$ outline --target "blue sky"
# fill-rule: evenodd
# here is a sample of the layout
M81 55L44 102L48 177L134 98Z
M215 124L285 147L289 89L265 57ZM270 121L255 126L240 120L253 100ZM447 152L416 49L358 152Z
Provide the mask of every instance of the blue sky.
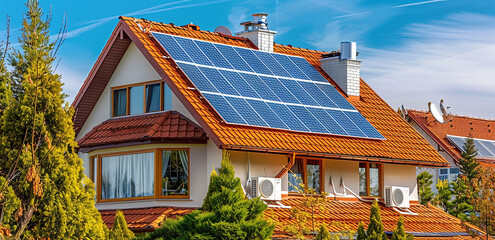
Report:
M337 50L341 41L357 41L359 57L363 61L362 76L394 109L403 104L408 108L427 110L428 100L437 103L443 98L455 114L495 119L495 0L402 0L386 1L382 0L368 1L346 0L322 1L313 0L239 1L218 0L204 1L187 0L165 1L152 0L134 1L125 0L115 1L79 1L39 0L45 12L52 11L52 34L56 34L66 13L68 17L68 37L59 52L60 63L57 70L65 84L64 89L70 96L67 100L71 102L93 65L117 23L119 15L130 16L179 25L184 25L192 22L205 30L213 31L219 25L227 26L234 32L241 30L239 22L251 20L251 13L263 12L268 13L269 28L279 32L274 39L278 43L326 51ZM0 11L0 41L5 40L6 16L11 16L11 42L16 42L25 8L23 0L3 1Z

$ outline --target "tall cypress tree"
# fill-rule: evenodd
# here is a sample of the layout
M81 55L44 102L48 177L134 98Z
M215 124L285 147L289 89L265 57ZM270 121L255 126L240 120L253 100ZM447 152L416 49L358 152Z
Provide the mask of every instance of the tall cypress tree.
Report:
M2 173L13 173L10 183L16 198L21 204L11 218L2 220L9 225L16 237L30 238L71 239L105 239L106 229L100 215L94 205L95 194L93 184L83 174L82 160L78 157L72 120L73 111L64 99L66 95L62 92L62 85L59 75L55 74L52 65L55 59L54 50L58 45L49 39L50 16L44 19L42 10L37 0L27 0L27 12L23 21L21 35L19 39L20 49L13 52L10 61L12 67L13 99L3 112L1 124L0 155L0 166Z
M478 177L478 169L477 169L480 164L479 162L474 159L477 155L478 150L476 148L474 141L471 137L469 137L464 144L462 154L461 152L461 157L459 160L459 169L462 175L466 176L469 181L473 179Z
M397 224L396 228L394 228L392 235L391 240L410 240L414 239L413 235L409 234L408 235L405 231L404 224L404 220L402 216L400 216L398 221Z

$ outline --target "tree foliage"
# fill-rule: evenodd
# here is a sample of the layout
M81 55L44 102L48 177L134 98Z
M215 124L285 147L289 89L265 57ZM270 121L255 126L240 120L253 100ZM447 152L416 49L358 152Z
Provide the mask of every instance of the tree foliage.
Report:
M384 227L382 221L381 222L380 208L376 199L375 200L372 205L370 216L370 220L366 233L367 238L365 239L372 240L377 240L381 239L386 240L387 236L384 231Z
M322 224L319 229L318 233L315 238L315 240L330 240L331 238L330 234L327 228L324 224Z
M472 203L474 208L476 212L473 216L473 223L491 235L495 235L495 171L492 167L488 168L479 168L480 174L479 181L476 182L476 189L479 193L478 197L472 199Z
M466 176L469 181L478 177L478 172L479 162L474 159L477 155L477 150L473 139L469 137L464 144L463 149L461 153L461 157L459 160L459 169L462 175Z
M420 204L425 205L433 199L434 195L432 191L431 187L433 175L429 174L427 171L423 171L422 173L417 176L418 187L419 187Z
M246 199L242 189L240 179L236 177L233 167L230 162L229 156L224 150L221 166L217 174L214 170L210 177L210 181L207 195L200 210L196 210L176 220L169 219L165 220L160 228L147 235L144 239L155 239L159 238L172 239L266 239L271 238L275 226L262 218L262 214L267 205L258 198L251 199Z
M72 121L73 111L64 100L66 96L62 91L62 85L59 75L55 74L53 66L57 42L50 42L50 16L45 18L37 0L28 0L26 13L22 25L19 49L14 51L9 59L12 70L7 85L14 89L11 97L7 99L8 104L2 103L3 110L0 121L0 171L2 176L0 190L3 195L0 218L1 227L7 226L15 239L24 238L74 239L105 238L106 228L94 204L95 194L93 184L83 174L82 160L76 155L77 144L74 140L75 134ZM10 95L10 90L6 90L6 95Z
M400 216L398 220L396 228L394 228L392 235L391 240L410 240L414 239L413 235L409 234L408 235L405 231L404 224L404 220L402 216Z
M127 223L125 219L125 217L122 211L117 211L115 216L114 223L111 229L109 230L108 237L109 240L129 240L134 238L135 237L133 232L128 228Z

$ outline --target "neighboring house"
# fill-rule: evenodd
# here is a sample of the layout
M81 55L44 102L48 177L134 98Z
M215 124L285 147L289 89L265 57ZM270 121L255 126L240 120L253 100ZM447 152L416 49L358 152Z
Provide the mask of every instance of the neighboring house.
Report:
M229 153L236 173L251 196L258 196L259 187L275 187L272 194L263 195L270 209L265 212L266 217L278 222L275 236L284 237L284 225L294 223L288 208L297 204L299 195L291 186L298 183L295 173L308 186L328 193L329 200L323 213L317 214L319 220L328 223L333 221L342 222L355 229L360 221L368 222L371 200L380 199L386 232L391 232L399 216L404 214L406 230L419 237L468 238L461 221L432 206L419 206L416 179L416 167L447 167L448 163L434 148L372 90L359 76L360 61L356 60L355 43L343 43L343 51L330 53L304 49L273 43L276 32L266 29L265 16L257 14L252 22L243 23L246 29L237 36L200 30L196 25L179 26L126 17L122 17L73 103L76 112L74 122L80 147L79 154L84 161L85 172L96 184L96 205L109 227L116 209L123 209L132 231L153 231L164 218L183 215L200 206L206 194L212 168L220 166L223 150ZM392 195L398 197L386 205ZM391 192L390 186L402 187ZM268 177L267 182L255 177Z
M436 192L435 185L438 179L442 180L455 181L460 174L457 165L458 161L461 157L461 154L466 138L470 137L474 139L476 148L479 150L476 158L482 165L495 167L495 120L492 120L462 116L453 115L447 122L441 123L435 119L430 112L414 110L409 109L405 115L406 119L439 153L439 154L449 162L450 167L444 168L438 168L418 167L417 172L427 171L434 176L432 188Z

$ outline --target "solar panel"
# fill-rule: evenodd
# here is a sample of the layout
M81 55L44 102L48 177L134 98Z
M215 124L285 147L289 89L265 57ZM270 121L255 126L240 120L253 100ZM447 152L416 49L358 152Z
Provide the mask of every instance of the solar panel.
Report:
M474 141L475 146L478 151L477 157L480 158L488 157L492 158L495 157L495 141L491 140L479 139L473 139ZM457 136L447 135L449 141L453 143L460 151L463 151L463 147L466 141L467 137L463 137Z
M160 33L152 32L154 37L174 60L185 74L226 123L282 129L304 132L308 132L377 139L385 139L305 58L274 53L269 53L251 49L215 43Z

